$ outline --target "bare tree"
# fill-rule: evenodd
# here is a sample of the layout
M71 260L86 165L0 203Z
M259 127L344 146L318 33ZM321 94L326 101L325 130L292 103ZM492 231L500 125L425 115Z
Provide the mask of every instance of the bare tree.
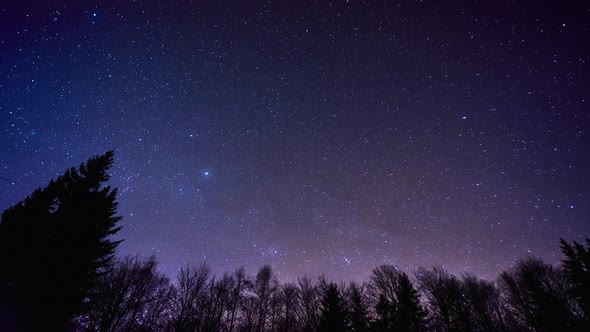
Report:
M278 288L278 282L274 275L270 266L266 265L259 269L253 284L253 291L256 296L256 311L257 315L256 326L256 331L265 331L269 312L270 300Z
M229 310L228 310L231 303L231 294L234 282L233 276L229 274L225 273L220 279L216 280L215 276L210 278L208 289L208 293L204 296L203 300L205 303L205 315L202 327L202 331L220 331L225 330L225 325L224 317Z
M254 331L257 327L256 328L257 316L257 310L256 312L257 301L256 296L249 292L248 291L240 303L240 309L242 317L240 327L240 331L249 332Z
M282 288L282 294L284 311L283 330L286 332L292 332L297 330L297 312L300 305L300 293L295 284L291 283L287 283Z
M279 331L283 330L285 310L284 303L285 300L283 292L283 285L277 285L277 289L271 296L269 306L268 326L266 330L272 332Z
M152 331L162 330L165 319L164 315L170 303L172 289L167 278L157 271L157 264L153 256L148 259L141 259L136 256L128 256L113 263L110 271L99 279L88 304L87 314L79 318L86 330L95 331L131 331L135 330Z
M373 270L370 279L368 286L368 294L371 296L373 303L377 303L376 299L382 294L388 301L395 302L395 291L397 287L399 270L395 266L389 265L381 265Z
M469 321L469 311L463 293L461 282L456 276L449 274L442 266L435 266L431 269L419 268L416 273L416 278L420 289L426 297L432 328L436 330L447 331L470 331Z
M207 265L203 264L196 268L191 269L188 267L183 267L180 271L178 277L178 285L175 289L171 307L171 317L170 328L174 331L192 331L199 330L202 326L205 313L205 301L208 290L208 283L210 275L210 271Z
M471 274L464 274L461 280L462 284L462 293L467 303L467 307L470 312L469 317L471 321L469 325L476 331L503 331L508 328L504 320L506 313L501 309L503 308L500 295L500 290L493 282L480 279Z
M231 293L228 306L228 325L227 331L232 332L236 323L237 315L244 296L243 292L248 287L248 281L245 274L243 267L236 270L233 274L233 284L231 288Z
M299 311L299 325L302 331L308 332L317 330L319 320L320 300L320 293L318 287L314 285L310 278L306 276L298 279L298 284L301 302L301 307Z
M530 257L517 263L515 267L507 271L501 272L499 284L504 294L504 299L511 313L522 328L531 328L537 331L559 331L572 330L574 326L574 303L568 294L569 287L565 273L561 269L544 263L539 259Z

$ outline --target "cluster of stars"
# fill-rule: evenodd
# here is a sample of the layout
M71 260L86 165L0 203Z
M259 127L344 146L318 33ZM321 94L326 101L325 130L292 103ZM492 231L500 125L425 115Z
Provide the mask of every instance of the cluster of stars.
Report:
M109 149L117 151L111 184L119 188L119 213L123 216L120 253L156 254L163 270L173 275L180 266L207 261L216 272L244 266L254 269L270 262L282 278L325 274L334 280L363 279L377 264L393 264L410 271L419 266L441 264L457 274L468 270L488 279L529 253L554 263L559 261L558 237L579 241L589 234L590 114L588 110L588 3L525 4L520 2L444 4L434 1L251 3L133 1L121 3L54 3L40 7L10 6L0 11L1 35L0 113L0 202L5 209L65 170Z

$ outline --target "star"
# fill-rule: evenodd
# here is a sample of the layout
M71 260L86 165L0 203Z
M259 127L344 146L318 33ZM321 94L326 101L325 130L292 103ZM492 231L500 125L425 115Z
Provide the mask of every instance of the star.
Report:
M272 256L278 272L289 278L323 275L343 280L360 278L378 265L392 262L409 269L440 264L461 275L468 265L474 274L493 280L527 248L558 264L558 237L580 240L587 231L590 213L584 189L589 187L587 145L588 61L586 11L560 2L557 17L550 6L528 6L520 2L494 2L498 10L490 11L473 1L441 7L425 0L418 15L410 2L397 1L393 15L389 1L363 6L361 1L315 1L313 12L301 1L289 1L284 11L253 1L235 5L211 1L203 8L190 1L178 1L171 7L160 1L119 1L107 8L87 1L70 1L68 6L38 6L28 11L24 24L8 24L11 42L3 46L2 61L6 74L0 76L0 176L11 180L0 180L0 213L61 172L107 150L116 150L111 185L119 187L119 214L130 220L142 219L141 230L123 225L124 239L119 248L122 254L149 255L152 245L169 254L156 257L172 279L179 265L196 264L205 255L216 268L231 271L243 264L260 267ZM470 15L454 33L440 33L455 25L458 13ZM4 15L20 19L22 12L6 7ZM526 225L531 215L548 221ZM267 257L262 257L249 243L257 243ZM95 29L80 27L80 18ZM97 25L108 16L109 24Z

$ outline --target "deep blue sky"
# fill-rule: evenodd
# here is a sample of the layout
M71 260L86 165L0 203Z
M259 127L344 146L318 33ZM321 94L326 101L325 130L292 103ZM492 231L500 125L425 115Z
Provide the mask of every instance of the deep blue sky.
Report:
M65 170L109 149L117 150L112 185L119 187L120 214L124 217L120 253L155 254L165 272L172 274L182 265L207 261L216 272L245 266L251 271L269 262L282 279L325 273L333 279L361 279L380 263L395 264L408 271L438 263L455 273L470 271L488 279L526 255L536 255L554 263L559 261L558 239L579 240L589 236L590 154L590 2L580 1L328 1L23 1L0 4L0 176L0 209L5 209Z

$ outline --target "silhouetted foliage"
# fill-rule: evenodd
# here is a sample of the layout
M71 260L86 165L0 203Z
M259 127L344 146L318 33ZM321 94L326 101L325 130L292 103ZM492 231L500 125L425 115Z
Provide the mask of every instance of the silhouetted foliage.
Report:
M462 293L465 299L467 307L469 311L469 326L474 331L505 331L509 325L504 320L505 313L502 309L503 304L500 297L500 291L493 282L479 279L472 274L467 274L462 277Z
M255 331L263 331L266 329L271 300L278 288L279 284L274 275L270 266L266 265L259 269L253 284L253 291L255 295L255 303L256 317Z
M552 266L536 258L526 258L501 274L497 281L482 280L471 274L453 275L440 266L418 269L415 274L417 289L406 273L391 265L382 265L373 270L368 282L359 284L355 282L336 284L321 276L316 282L306 276L290 283L280 284L270 266L262 266L253 277L246 275L244 268L216 277L205 263L196 267L185 266L179 271L176 282L172 283L158 271L155 258L126 257L113 261L114 251L118 243L108 238L117 232L116 191L103 185L113 161L113 152L93 158L78 169L71 169L43 189L38 189L23 201L3 212L0 230L0 331L114 331L239 332L402 331L590 331L590 238L585 245L560 241L564 256L562 266Z
M162 331L166 326L166 316L169 312L173 289L167 278L156 270L157 264L154 257L145 260L128 256L113 263L109 273L99 279L94 289L94 296L89 299L88 308L85 314L78 319L81 328L90 331Z
M318 286L314 285L312 281L309 277L305 276L298 279L298 283L301 302L300 327L301 325L303 331L308 332L315 331L318 325L319 320L320 302L320 294Z
M347 293L348 308L350 323L350 331L357 332L369 330L369 305L364 285L359 285L355 282L351 282L348 288Z
M116 214L116 190L103 185L109 178L107 172L113 164L113 151L90 159L78 169L72 168L42 189L37 189L23 201L8 209L3 213L0 225L0 261L2 265L0 272L1 322L3 330L65 331L72 317L81 312L83 300L91 295L94 284L110 261L119 242L110 240L109 237L118 231L117 223L120 219Z
M544 263L538 259L530 257L521 261L512 269L501 273L499 283L505 297L505 303L521 329L531 328L537 331L559 331L574 330L574 314L572 304L568 295L568 286L565 274L561 269Z
M300 298L298 289L295 284L289 283L282 286L276 297L278 303L273 312L275 314L274 321L278 323L274 325L274 330L289 332L298 330L298 324L297 320Z
M413 286L406 273L391 265L382 265L374 270L369 284L373 299L375 303L375 310L376 316L372 325L374 330L379 331L390 331L394 330L413 331L421 331L425 329L426 325L426 313L420 303L420 296Z
M426 314L420 303L420 299L419 294L413 286L406 273L400 272L398 275L398 280L396 292L397 305L395 319L395 326L397 330L412 332L425 330L426 326L425 322Z
M430 269L419 268L416 274L417 281L420 289L426 297L428 307L430 315L431 328L436 330L449 331L471 331L470 313L467 302L463 294L461 282L456 276L450 274L440 266L436 266Z
M386 297L382 292L378 297L377 303L375 305L375 319L372 323L372 330L376 332L381 332L390 331L394 329L394 322L395 318L393 316L395 309L393 305Z
M228 331L233 331L233 329L236 324L236 320L238 313L240 303L241 304L243 297L243 292L245 288L248 284L245 273L243 268L237 269L232 276L233 282L231 286L230 296L230 300L228 304Z
M339 332L348 330L348 320L344 300L336 284L334 283L330 283L325 287L321 303L320 325L319 323L320 331L330 331Z
M178 277L178 285L173 293L172 300L170 320L171 331L200 331L203 326L206 307L206 303L205 299L208 291L207 289L210 275L210 269L204 264L197 268L192 269L186 266L180 270Z
M565 257L563 260L563 267L570 285L570 293L581 309L580 326L580 330L590 330L590 238L586 238L586 247L582 244L575 242L571 245L561 238L560 243L562 251Z

